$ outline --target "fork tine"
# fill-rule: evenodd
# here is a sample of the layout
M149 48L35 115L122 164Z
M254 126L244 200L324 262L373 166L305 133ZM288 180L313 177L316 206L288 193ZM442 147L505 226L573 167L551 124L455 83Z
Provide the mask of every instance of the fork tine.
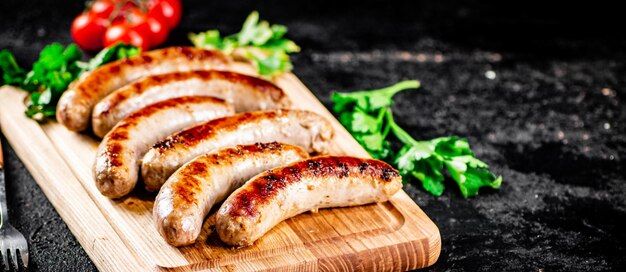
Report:
M16 248L10 248L9 251L10 256L13 269L18 270L19 268L17 260L17 253L15 249Z
M22 250L19 250L23 266L25 267L23 268L28 268L29 254L28 249L26 249L26 252L22 252Z
M10 269L10 267L8 263L7 252L7 251L3 249L4 250L0 251L0 256L2 256L3 262L3 267L7 269L6 270Z

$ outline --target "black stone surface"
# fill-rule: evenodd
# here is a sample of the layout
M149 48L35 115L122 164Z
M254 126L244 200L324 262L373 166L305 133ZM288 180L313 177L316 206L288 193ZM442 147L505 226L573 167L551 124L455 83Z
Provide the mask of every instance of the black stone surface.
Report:
M430 271L623 271L626 267L626 175L624 161L626 155L625 60L626 37L623 32L621 8L602 2L537 4L525 1L476 2L460 1L336 1L185 1L185 14L180 27L172 33L169 44L185 44L187 32L216 28L228 33L237 31L243 19L253 9L259 10L263 18L289 26L289 36L300 44L304 50L293 58L296 74L329 107L329 90L351 90L381 87L403 79L420 79L424 88L397 95L395 109L398 122L420 140L443 135L467 136L479 158L489 163L495 172L505 177L500 191L484 191L474 199L463 199L450 181L443 196L438 198L426 194L419 185L409 185L404 188L440 228L443 244L442 256ZM31 250L31 266L34 271L92 271L95 267L4 139L10 220L28 239ZM4 1L0 2L0 48L13 50L21 64L31 63L45 44L55 42L70 43L69 28L73 16L83 8L80 1Z

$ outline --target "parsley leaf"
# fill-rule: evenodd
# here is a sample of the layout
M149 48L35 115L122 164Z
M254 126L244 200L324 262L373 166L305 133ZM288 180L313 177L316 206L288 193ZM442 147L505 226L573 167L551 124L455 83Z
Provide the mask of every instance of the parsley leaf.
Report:
M43 121L49 117L54 116L57 102L63 92L67 89L68 85L80 75L81 70L76 63L82 58L82 53L75 44L71 44L65 47L57 43L54 43L47 46L40 52L39 58L33 65L33 67L20 86L31 93L30 98L27 103L26 115L29 117L38 121Z
M77 79L83 73L94 69L104 64L118 59L137 55L141 50L131 45L119 44L104 49L88 62L82 62L82 52L74 43L65 47L55 42L45 47L40 53L39 58L32 66L32 70L26 73L18 66L11 53L6 50L0 51L0 62L2 70L2 83L18 86L30 93L25 114L32 119L39 121L44 121L55 115L57 102L70 83Z
M81 73L93 70L102 65L115 60L131 57L135 56L141 53L141 49L132 45L123 43L118 43L114 45L106 48L101 51L95 56L87 62L77 62L77 65L82 69Z
M283 37L287 32L287 27L283 25L271 25L266 21L259 21L259 12L253 11L244 22L241 31L223 38L218 30L210 30L198 33L189 33L189 40L197 47L221 50L228 54L236 53L253 63L257 68L260 75L271 76L284 72L290 72L293 67L288 54L299 52L301 48L294 42Z
M334 111L339 112L346 110L352 107L357 107L363 110L370 111L374 111L384 107L390 106L393 102L392 97L398 92L409 89L416 89L420 87L420 82L415 80L409 80L400 82L388 87L376 90L358 91L346 93L333 92L331 98L335 105L333 108Z
M25 75L25 71L21 68L20 68L15 59L12 53L6 49L0 51L0 86L5 85L3 84L13 85L21 83L24 79Z
M341 113L339 120L366 150L373 157L377 159L388 159L392 154L391 146L387 138L390 127L385 125L386 106L392 105L392 96L403 90L418 88L420 84L419 81L404 81L382 89L367 91L360 91L349 93L345 93L333 92L331 96L332 101L336 103L334 109L337 112Z
M405 81L377 90L342 93L333 92L331 98L335 104L334 111L340 114L340 121L354 137L374 158L386 160L397 167L406 183L415 179L419 180L425 190L436 196L440 196L445 190L444 179L444 169L448 172L450 176L456 183L465 198L477 195L480 188L484 187L499 188L503 177L496 177L487 170L487 164L475 158L467 140L452 136L437 138L427 141L417 141L408 133L395 123L391 109L393 95L403 90L416 88L420 85L418 81ZM390 132L404 145L396 154L392 149L390 143L387 138Z
M392 109L388 109L387 113L388 124L396 137L405 144L399 153L395 162L401 173L409 174L421 181L423 188L437 197L443 193L444 186L443 182L444 178L442 171L444 167L456 182L464 198L476 196L481 187L489 187L497 189L501 186L502 177L496 177L486 170L488 166L483 162L475 158L466 139L460 139L454 136L438 138L428 141L417 141L393 121Z

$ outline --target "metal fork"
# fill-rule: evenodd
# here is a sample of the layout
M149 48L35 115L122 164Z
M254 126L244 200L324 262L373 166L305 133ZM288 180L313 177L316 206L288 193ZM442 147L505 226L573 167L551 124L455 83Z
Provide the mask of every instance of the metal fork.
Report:
M11 225L8 220L5 183L4 168L2 149L1 142L0 143L0 223L0 256L2 256L4 268L10 270L12 266L14 270L19 270L19 266L17 256L19 253L24 268L28 268L28 259L29 255L27 242L23 235ZM9 260L11 260L11 265L9 264ZM0 265L0 270L4 270L1 267Z

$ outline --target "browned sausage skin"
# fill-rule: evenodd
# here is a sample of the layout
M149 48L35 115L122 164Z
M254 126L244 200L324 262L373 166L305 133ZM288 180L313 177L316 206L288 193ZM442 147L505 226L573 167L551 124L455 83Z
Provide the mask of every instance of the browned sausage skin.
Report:
M338 207L360 205L376 202L383 202L389 200L402 186L402 179L396 170L384 162L372 159L365 159L343 156L324 156L297 162L290 165L269 170L254 177L230 195L217 212L216 221L216 230L221 240L230 245L237 246L246 246L251 244L276 225L286 219L307 211L316 211L320 208Z
M177 71L184 71L216 68L221 69L226 68L230 62L229 58L220 52L190 47L171 47L147 52L134 57L116 61L102 66L95 70L85 75L72 84L68 90L63 94L58 103L56 116L58 121L72 131L82 131L88 128L93 106L104 97L115 90L139 78L154 74L159 74Z
M233 104L237 112L254 111L290 107L290 101L283 91L271 82L258 78L233 72L213 70L198 70L155 75L150 76L140 79L113 92L100 101L94 108L92 116L92 124L94 132L97 136L101 137L113 127L122 118L140 108L153 103L175 97L193 95L214 96L225 100Z
M211 97L192 97L187 96L170 99L153 104L139 110L124 119L105 136L98 149L93 169L96 185L102 194L108 197L115 198L121 197L129 193L137 183L140 160L150 146L174 132L201 122L232 114L234 110L232 106L223 100Z
M242 144L277 141L300 146L312 153L326 153L333 134L332 127L329 121L323 117L313 112L300 110L274 110L268 111L242 113L210 121L174 134L153 146L151 150L147 152L142 161L142 176L147 190L152 191L158 190L171 174L185 163L198 156L222 148Z
M231 193L249 179L260 172L297 161L308 158L308 153L300 147L275 142L271 143L260 143L249 145L242 145L230 148L221 149L215 152L200 156L187 163L173 174L162 187L155 201L153 213L159 233L173 246L181 246L194 243L200 233L204 219L215 203L221 202Z

